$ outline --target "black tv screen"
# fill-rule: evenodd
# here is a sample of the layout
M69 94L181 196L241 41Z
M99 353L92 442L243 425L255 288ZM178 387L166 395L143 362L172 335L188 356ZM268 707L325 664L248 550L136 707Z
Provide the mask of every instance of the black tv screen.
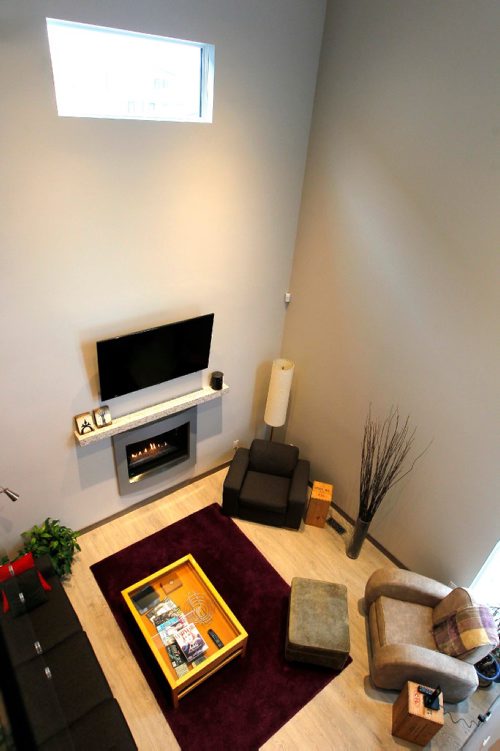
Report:
M96 342L99 379L100 398L103 401L208 368L214 313Z

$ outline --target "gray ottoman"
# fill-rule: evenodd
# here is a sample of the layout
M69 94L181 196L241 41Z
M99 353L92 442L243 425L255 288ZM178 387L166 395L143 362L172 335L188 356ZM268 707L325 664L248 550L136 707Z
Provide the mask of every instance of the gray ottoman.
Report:
M285 655L286 659L316 664L340 670L345 664L349 654L350 644L347 602L347 590L345 585L297 577L292 580L290 598Z

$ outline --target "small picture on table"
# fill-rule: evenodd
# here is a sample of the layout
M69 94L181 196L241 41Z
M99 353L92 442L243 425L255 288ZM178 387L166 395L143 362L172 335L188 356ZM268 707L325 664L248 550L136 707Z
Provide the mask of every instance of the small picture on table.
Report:
M94 410L94 420L97 427L100 428L111 424L112 420L109 408L107 405L104 405Z
M79 435L84 435L94 431L95 427L92 420L92 416L88 411L87 413L83 413L75 417L76 428Z

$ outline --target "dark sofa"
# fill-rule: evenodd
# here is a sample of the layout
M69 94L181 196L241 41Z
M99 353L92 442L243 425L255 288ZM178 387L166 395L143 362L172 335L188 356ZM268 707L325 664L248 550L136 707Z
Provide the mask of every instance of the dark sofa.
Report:
M12 577L0 584L5 610L7 598L15 607L9 607L8 612L0 612L0 681L4 700L11 723L16 747L25 751L40 749L44 751L89 751L127 751L137 748L120 708L113 695L88 639L47 555L36 560L36 568ZM35 586L39 571L46 588ZM21 606L18 601L20 591L26 593L20 599Z

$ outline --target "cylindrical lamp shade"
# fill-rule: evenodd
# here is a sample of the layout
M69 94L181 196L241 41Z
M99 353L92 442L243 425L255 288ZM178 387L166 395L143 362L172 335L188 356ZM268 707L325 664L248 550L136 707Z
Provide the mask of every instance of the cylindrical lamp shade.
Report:
M292 361L285 359L275 359L273 363L269 388L265 411L264 420L266 424L272 427L278 427L285 424L287 410L293 375L295 365Z

